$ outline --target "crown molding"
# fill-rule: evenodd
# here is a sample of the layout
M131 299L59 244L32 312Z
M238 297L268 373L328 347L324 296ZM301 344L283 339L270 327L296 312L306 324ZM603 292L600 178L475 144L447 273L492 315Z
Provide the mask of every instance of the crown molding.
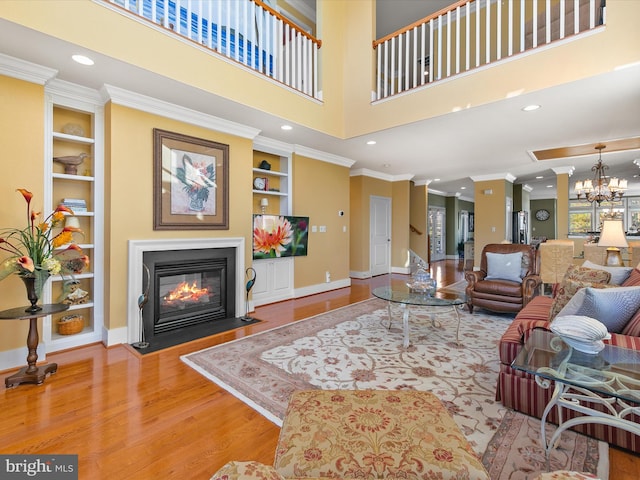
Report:
M0 53L0 74L10 77L41 85L45 84L57 76L58 70L42 66Z
M104 100L149 113L169 118L205 128L253 140L258 136L260 130L220 118L147 96L106 84L100 89Z
M90 104L103 106L105 102L103 96L96 90L83 86L62 80L56 78L47 83L45 88L47 93L57 97L66 99L70 105L76 104L78 102L86 102Z
M253 144L254 150L259 150L268 153L288 157L294 152L294 145L283 142L259 135L253 139Z
M329 163L350 168L356 161L344 157L332 154L300 145L295 144L293 151L295 154L311 158L316 160L320 160Z
M533 191L533 187L530 186L526 184L525 183L522 187L523 190L530 193L531 192Z
M504 173L502 174L493 174L474 176L470 177L472 181L476 182L483 181L500 180L504 180L508 181L512 183L518 178L509 173Z
M571 177L575 169L575 167L571 166L567 166L569 167L556 167L552 168L552 170L556 175L563 174L567 174Z
M359 169L351 170L350 175L351 177L360 176L364 176L390 182L403 181L410 181L414 176L413 174L391 175L387 174L364 168Z

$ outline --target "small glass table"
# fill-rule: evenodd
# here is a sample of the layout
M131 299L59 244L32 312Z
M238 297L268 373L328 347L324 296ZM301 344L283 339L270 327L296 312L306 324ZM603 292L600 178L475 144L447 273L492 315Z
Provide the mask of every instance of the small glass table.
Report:
M425 307L443 307L452 308L455 313L457 321L456 341L459 345L460 316L456 306L466 304L466 297L451 293L437 292L434 296L410 291L409 287L404 286L387 286L374 289L371 293L376 297L388 301L388 314L390 322L392 321L391 308L391 303L396 303L401 305L403 316L403 330L404 338L403 345L406 349L410 345L409 334L409 305ZM432 312L431 317L432 326L439 326Z
M512 364L513 368L534 375L537 384L544 388L550 388L552 380L555 384L554 391L541 419L541 440L548 458L551 451L556 445L562 432L577 425L592 423L613 426L640 436L640 425L629 418L631 414L640 414L640 351L605 344L604 350L596 354L583 353L569 346L557 335L544 330L534 330ZM546 418L554 406L558 406L559 425L547 444L545 430ZM584 414L563 422L561 407ZM603 406L605 412L592 408L594 404Z

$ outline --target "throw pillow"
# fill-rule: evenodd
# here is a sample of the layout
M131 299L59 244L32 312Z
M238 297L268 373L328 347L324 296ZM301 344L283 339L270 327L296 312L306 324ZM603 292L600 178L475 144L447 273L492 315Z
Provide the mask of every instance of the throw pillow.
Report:
M496 280L498 279L514 281L522 284L521 272L522 260L522 252L516 252L508 254L503 254L487 252L487 273L486 280Z
M620 287L601 289L587 287L579 290L558 314L558 316L573 315L581 315L594 318L605 324L609 332L620 333L629 321L640 308L640 287Z
M578 281L570 279L567 279L559 284L556 290L549 314L549 322L552 322L558 314L580 289L588 287L597 288L606 288L608 284L602 283L597 283Z
M599 265L592 262L587 259L582 265L583 267L588 268L607 271L611 274L611 278L609 283L616 285L622 285L627 279L630 275L633 269L632 267L614 267Z
M611 273L605 270L588 268L583 266L579 266L571 265L567 270L563 279L563 281L567 279L584 282L599 283L610 283Z

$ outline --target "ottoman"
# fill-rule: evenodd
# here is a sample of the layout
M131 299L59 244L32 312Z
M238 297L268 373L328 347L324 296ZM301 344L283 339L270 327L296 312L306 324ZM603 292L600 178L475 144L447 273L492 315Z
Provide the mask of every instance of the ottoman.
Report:
M369 479L392 478L419 479L423 478L489 480L488 474L460 430L439 399L431 393L412 391L378 391L314 390L297 392L292 395L280 434L274 465L276 471L285 478L317 478L324 477Z

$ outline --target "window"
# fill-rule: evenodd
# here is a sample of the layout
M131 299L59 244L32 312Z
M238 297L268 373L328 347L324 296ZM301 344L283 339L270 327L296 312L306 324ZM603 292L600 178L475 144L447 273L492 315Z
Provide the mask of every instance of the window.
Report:
M569 234L580 235L586 234L591 231L593 231L593 205L585 200L569 200Z

